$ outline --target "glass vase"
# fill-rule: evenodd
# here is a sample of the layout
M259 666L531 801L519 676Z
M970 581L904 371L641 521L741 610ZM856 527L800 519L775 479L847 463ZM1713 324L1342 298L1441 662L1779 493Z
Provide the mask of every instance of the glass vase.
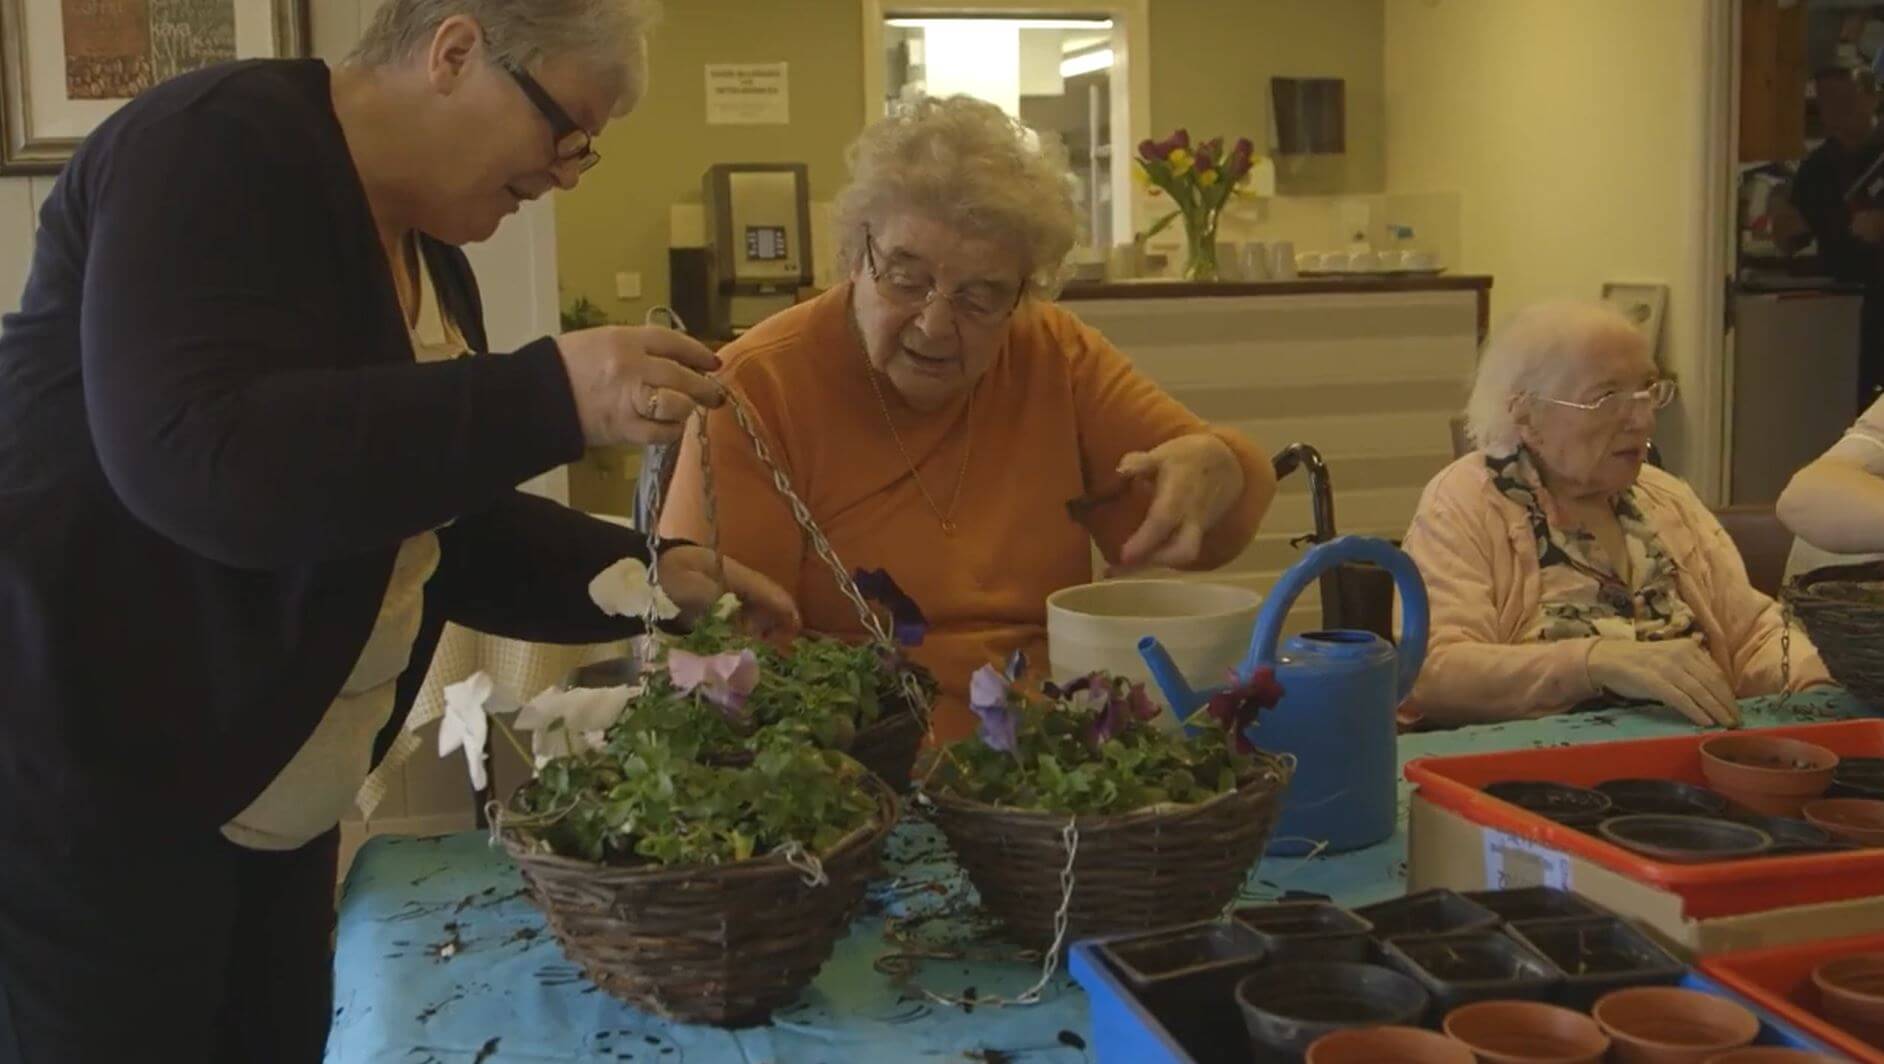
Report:
M1185 278L1192 281L1207 282L1217 281L1220 275L1216 252L1216 216L1186 213L1184 218L1187 240L1187 258L1185 268Z

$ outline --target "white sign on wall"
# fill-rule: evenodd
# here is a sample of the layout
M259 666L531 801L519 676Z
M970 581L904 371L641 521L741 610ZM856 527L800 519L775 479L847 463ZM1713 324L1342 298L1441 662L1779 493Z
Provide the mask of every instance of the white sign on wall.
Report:
M789 124L789 83L786 62L770 63L706 64L706 120L708 124Z

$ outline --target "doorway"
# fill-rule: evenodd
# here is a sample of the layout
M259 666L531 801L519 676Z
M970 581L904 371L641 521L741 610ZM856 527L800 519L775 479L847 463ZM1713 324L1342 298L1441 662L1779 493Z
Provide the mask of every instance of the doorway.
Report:
M863 0L864 122L876 121L901 101L919 96L964 93L991 101L1043 136L1055 136L1065 150L1073 175L1090 255L1100 255L1120 236L1137 231L1128 149L1149 131L1149 0L964 0L954 3L904 3L897 0Z

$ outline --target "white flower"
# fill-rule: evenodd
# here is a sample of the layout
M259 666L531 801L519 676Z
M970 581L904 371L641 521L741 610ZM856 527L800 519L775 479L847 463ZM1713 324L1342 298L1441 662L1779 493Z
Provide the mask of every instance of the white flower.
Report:
M728 592L721 595L714 605L712 613L715 619L724 620L733 616L741 607L741 603L736 594Z
M444 711L439 730L439 756L444 757L462 748L466 757L469 775L474 788L482 790L489 786L484 756L489 726L487 714L505 712L515 708L513 700L497 692L491 676L481 671L444 688Z
M615 616L640 618L646 616L651 601L655 604L657 620L670 620L679 615L679 608L665 593L651 582L648 566L638 558L626 557L607 567L590 582L589 591L591 598L603 612Z
M641 691L641 687L624 685L606 688L548 688L522 707L515 721L517 728L532 731L532 754L539 769L552 758L602 748L606 729L618 719L631 700Z

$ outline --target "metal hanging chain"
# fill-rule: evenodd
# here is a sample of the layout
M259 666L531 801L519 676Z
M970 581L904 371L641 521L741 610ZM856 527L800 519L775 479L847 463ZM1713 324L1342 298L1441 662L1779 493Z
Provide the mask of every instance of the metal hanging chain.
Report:
M894 641L879 617L863 597L846 567L838 557L758 431L756 420L739 394L728 387L724 394L735 421L751 442L757 458L771 476L775 487L788 502L796 521L818 555L832 572L840 590L851 602L865 628L876 641L886 646L895 646Z
M1054 937L1042 960L1041 974L1033 985L1012 998L995 996L971 998L942 994L916 984L915 988L932 1003L955 1007L987 1007L1030 1006L1041 1002L1045 990L1058 970L1068 929L1070 904L1075 886L1074 866L1079 843L1079 836L1075 818L1070 817L1061 834L1066 860L1060 875L1062 896L1054 917ZM953 953L934 952L892 954L879 958L875 966L879 971L892 975L907 975L917 961L923 959L961 959Z
M1792 602L1781 590L1782 618L1781 647L1782 654L1781 667L1781 688L1776 708L1783 710L1790 704L1792 693L1790 686L1791 674L1791 654L1793 614Z
M886 625L864 598L851 575L830 544L758 430L756 419L736 390L721 389L736 423L750 442L762 467L770 474L776 490L786 499L801 530L833 575L841 592L849 599L870 638L880 646L893 649L897 645ZM717 579L724 588L724 557L719 548L720 533L717 509L717 495L706 414L701 412L693 421L700 454L710 550L715 561ZM907 703L916 713L933 736L929 700L911 670L900 670L898 682ZM659 556L659 517L666 504L668 486L664 477L658 479L651 506L650 528L646 530L651 555ZM648 632L656 630L655 601L650 602L646 619ZM659 581L651 568L650 583L658 590Z
M775 488L788 502L796 522L816 552L833 574L839 589L850 601L871 638L882 647L895 649L896 643L880 617L865 600L848 569L839 558L757 429L757 421L739 394L728 387L723 392L736 423L748 438L761 465L770 474ZM918 715L932 737L932 716L927 696L910 670L899 670L899 685L907 703ZM703 438L701 446L704 466L707 447Z

